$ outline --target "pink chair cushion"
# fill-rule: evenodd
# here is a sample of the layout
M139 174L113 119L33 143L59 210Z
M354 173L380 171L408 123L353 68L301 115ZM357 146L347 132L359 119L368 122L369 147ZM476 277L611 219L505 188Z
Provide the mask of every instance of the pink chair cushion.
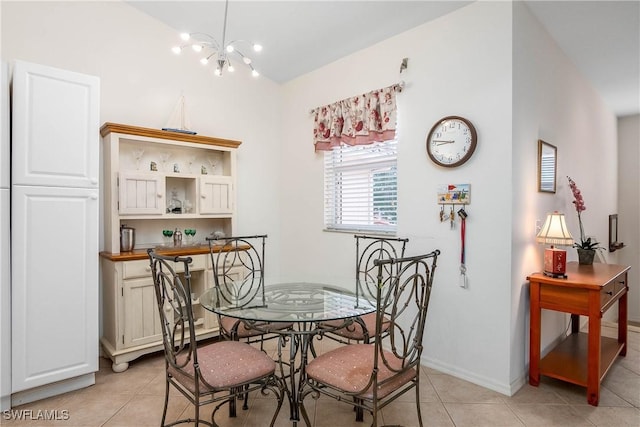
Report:
M345 327L331 332L349 339L360 341L364 340L364 331L361 324L354 322L350 325ZM361 318L365 325L370 339L374 337L376 330L376 313L371 313L361 316ZM338 327L344 323L344 320L333 320L322 322L323 326L334 327ZM384 318L382 327L382 331L385 332L388 328L389 323L387 319Z
M222 341L199 347L197 351L200 370L203 379L215 389L224 389L258 380L275 372L275 362L263 352L247 344L236 341ZM188 376L194 374L194 364L190 363L181 371L169 365L168 372L191 392L195 394L195 381ZM201 391L210 390L201 382ZM186 356L181 356L183 361Z
M220 321L222 329L228 334L236 327L236 323L238 323L237 328L237 334L239 338L245 338L262 335L266 332L248 327L246 323L239 319L227 316L221 316ZM292 323L278 322L273 322L268 324L268 329L267 325L261 326L261 329L266 330L283 330L292 327Z
M306 371L308 377L347 392L356 393L365 388L373 372L374 348L373 344L354 344L340 347L330 351L316 358L308 364ZM383 398L392 392L416 377L416 369L412 368L400 374L393 380L378 389L378 398ZM380 382L395 375L381 360L378 365L378 381ZM402 360L395 357L392 353L385 351L386 358L394 369L399 369L402 365ZM365 391L357 395L369 399L373 397L373 387L370 387Z

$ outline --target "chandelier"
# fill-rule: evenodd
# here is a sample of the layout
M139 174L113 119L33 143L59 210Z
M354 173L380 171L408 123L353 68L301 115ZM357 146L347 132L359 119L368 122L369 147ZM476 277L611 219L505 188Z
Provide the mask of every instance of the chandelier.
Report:
M225 5L223 28L221 43L209 34L203 33L182 33L180 36L183 42L182 46L176 46L171 49L176 54L180 54L184 48L191 47L195 53L204 53L200 61L203 65L207 65L211 60L215 60L216 66L215 75L221 76L226 67L227 72L234 72L235 68L231 60L232 56L241 61L251 69L252 76L258 77L259 73L253 66L251 58L241 51L238 47L244 44L250 46L254 52L259 52L263 49L261 45L243 40L226 41L227 14L229 0L226 0Z

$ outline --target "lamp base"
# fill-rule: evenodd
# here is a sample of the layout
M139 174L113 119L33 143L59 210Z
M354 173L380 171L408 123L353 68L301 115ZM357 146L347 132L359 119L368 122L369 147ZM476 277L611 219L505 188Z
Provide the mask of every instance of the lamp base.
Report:
M566 251L552 247L545 250L544 255L544 273L546 276L558 278L567 278L566 273Z
M562 273L556 273L544 271L543 274L548 277L559 278L561 278L566 279L568 276L566 274Z

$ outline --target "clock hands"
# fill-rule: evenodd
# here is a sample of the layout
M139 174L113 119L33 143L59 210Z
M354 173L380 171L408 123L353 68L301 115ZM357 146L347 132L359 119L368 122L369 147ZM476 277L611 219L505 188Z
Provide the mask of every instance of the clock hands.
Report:
M455 143L455 141L453 140L434 140L437 146L451 143Z

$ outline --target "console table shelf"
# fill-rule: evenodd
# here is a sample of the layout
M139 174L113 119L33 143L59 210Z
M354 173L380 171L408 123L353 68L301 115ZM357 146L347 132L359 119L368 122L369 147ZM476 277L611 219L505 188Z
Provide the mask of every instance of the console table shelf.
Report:
M540 361L540 374L586 387L588 384L588 361L586 356L588 352L588 334L584 333L571 334ZM612 363L622 350L623 346L615 339L605 337L601 337L601 363L599 376L599 380L602 381Z

